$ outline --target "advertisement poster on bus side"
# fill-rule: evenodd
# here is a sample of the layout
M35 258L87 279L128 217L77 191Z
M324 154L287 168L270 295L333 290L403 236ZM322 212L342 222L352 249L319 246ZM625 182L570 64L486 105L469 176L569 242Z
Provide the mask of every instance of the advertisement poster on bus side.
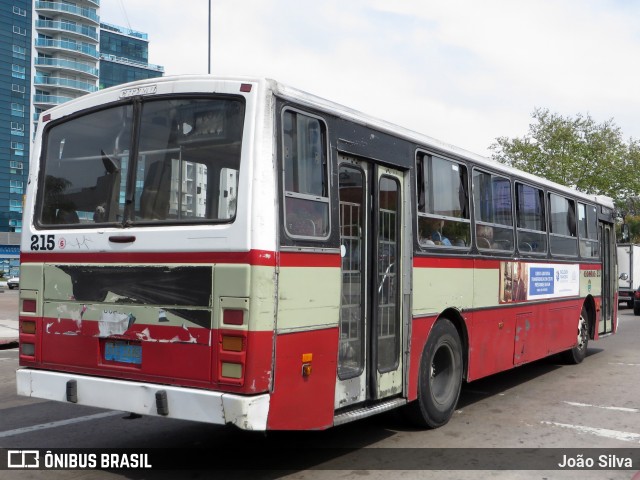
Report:
M500 269L500 303L516 302L530 300L539 300L579 295L579 265L514 262L501 262Z

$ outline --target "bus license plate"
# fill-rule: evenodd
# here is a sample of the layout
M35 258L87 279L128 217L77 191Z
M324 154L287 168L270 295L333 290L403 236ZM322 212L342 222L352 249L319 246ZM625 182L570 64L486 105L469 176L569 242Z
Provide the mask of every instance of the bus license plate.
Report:
M141 364L142 358L142 350L141 345L129 343L121 341L110 341L105 343L105 360L133 364Z

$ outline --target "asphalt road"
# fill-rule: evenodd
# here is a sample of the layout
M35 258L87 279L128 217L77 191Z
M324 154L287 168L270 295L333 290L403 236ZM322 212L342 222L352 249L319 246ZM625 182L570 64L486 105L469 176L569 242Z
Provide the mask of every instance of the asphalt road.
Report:
M234 450L238 468L224 471L200 472L185 466L178 472L142 471L61 470L55 471L0 471L0 478L62 479L231 478L271 479L282 478L311 480L367 477L372 480L392 477L448 479L640 479L640 465L634 465L633 470L545 470L471 471L455 470L463 464L454 460L447 470L414 470L421 464L412 460L412 456L434 452L420 449L463 448L557 448L580 452L587 449L640 449L640 317L635 318L630 310L622 309L619 334L591 343L585 361L579 366L562 365L557 358L547 359L464 386L458 409L450 423L438 430L419 430L408 425L401 415L393 412L321 432L289 432L247 433L233 428L148 417L132 419L124 412L114 412L19 397L15 394L15 370L17 366L17 348L0 350L0 449L59 448L131 449L168 448L178 453L174 461L181 466L179 452L196 452L214 465L222 453ZM285 470L247 470L267 450L285 465L296 465Z

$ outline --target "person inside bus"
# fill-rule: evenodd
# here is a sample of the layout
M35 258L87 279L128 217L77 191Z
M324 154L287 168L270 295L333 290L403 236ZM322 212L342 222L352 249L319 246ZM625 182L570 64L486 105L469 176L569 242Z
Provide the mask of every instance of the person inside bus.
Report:
M486 225L482 225L478 224L480 225L476 225L476 243L478 248L482 248L489 249L493 247L493 227Z
M438 219L428 219L424 221L424 226L422 230L422 243L429 244L429 241L436 245L450 246L452 245L450 241L447 237L443 235L442 230L444 224L444 220Z

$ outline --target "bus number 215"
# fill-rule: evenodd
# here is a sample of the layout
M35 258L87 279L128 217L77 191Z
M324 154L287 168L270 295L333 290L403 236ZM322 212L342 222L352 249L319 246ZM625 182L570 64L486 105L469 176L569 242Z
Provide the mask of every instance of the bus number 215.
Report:
M31 244L30 248L35 251L42 250L53 250L55 246L55 235L31 235Z

